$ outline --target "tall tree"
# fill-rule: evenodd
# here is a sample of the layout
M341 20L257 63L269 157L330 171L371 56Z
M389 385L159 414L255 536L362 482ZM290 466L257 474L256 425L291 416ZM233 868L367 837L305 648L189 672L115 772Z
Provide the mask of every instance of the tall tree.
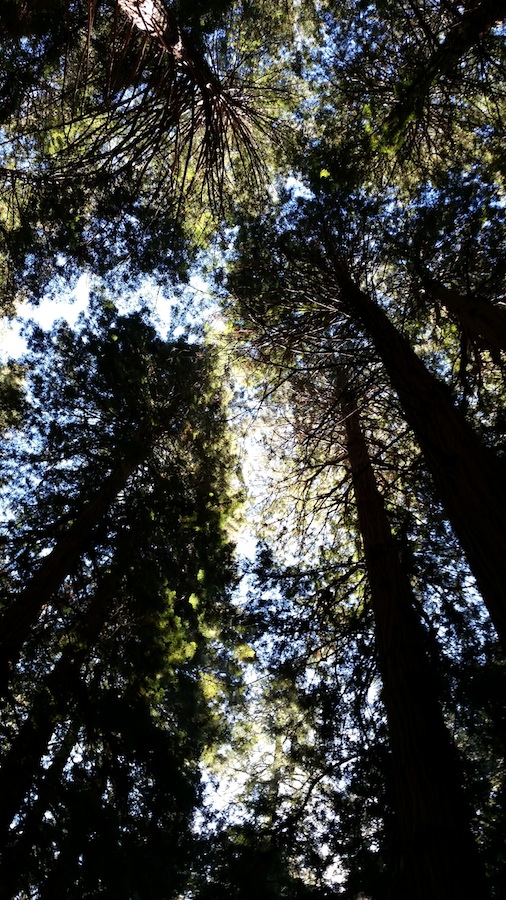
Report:
M351 531L349 518L345 525L348 490L339 473L348 456L359 513L359 520L370 587L367 595L374 615L374 629L392 757L389 763L383 760L383 777L392 782L392 821L389 838L391 852L389 890L400 896L448 895L462 875L462 848L468 846L472 872L462 880L461 893L474 881L470 893L487 892L486 881L473 841L457 755L446 727L438 698L440 673L437 657L418 619L421 599L413 592L408 575L409 566L398 557L404 543L395 540L386 513L384 500L377 486L355 404L345 388L340 410L336 397L336 341L321 348L321 332L309 333L310 312L305 318L290 317L291 307L278 308L279 334L263 331L263 311L257 307L259 294L254 295L246 335L255 358L263 361L264 371L273 372L273 386L291 385L288 418L277 423L278 441L272 450L279 469L289 472L299 454L302 462L289 480L278 482L269 518L280 523L274 533L288 529L288 553L296 541L298 566L306 556L300 545L325 540L335 548L327 564L337 566ZM312 599L313 616L320 616L319 604L325 602L329 617L334 603L335 643L351 639L342 624L356 587L356 560L349 559L340 578L329 578L323 558L314 551L315 580L328 581ZM390 495L406 488L405 502L412 502L411 488L395 470L385 439L390 430L392 443L407 439L396 434L396 425L379 422L371 435L387 485L392 478ZM340 351L349 371L372 360L356 341L346 340L343 328ZM359 674L329 663L336 685L326 684L328 705L333 692L339 693L348 677L358 692ZM379 370L369 372L370 412L385 389ZM333 657L332 642L320 620L315 630L321 642L318 658ZM327 735L343 727L340 720L345 714L336 701L335 719L327 706L324 722ZM305 630L298 609L294 614L293 644ZM316 681L323 677L313 656L306 678ZM313 786L328 777L324 763L317 763ZM291 531L294 505L307 524ZM294 649L293 670L305 668ZM289 629L280 607L279 630ZM435 837L441 822L446 821L440 840ZM453 849L445 846L446 839L458 839ZM287 815L281 826L288 830L291 815ZM370 654L370 646L364 642L361 651ZM449 823L456 810L460 810L453 826ZM277 428L275 412L269 428ZM316 703L325 701L323 688ZM311 485L321 481L318 494ZM277 602L267 594L266 604ZM301 764L300 750L295 759Z
M221 2L189 9L150 3L148 15L138 3L70 3L54 4L39 3L27 10L16 6L19 29L5 13L7 79L13 67L24 71L13 101L6 106L1 172L6 206L6 249L12 265L30 252L61 254L85 264L109 266L128 257L151 270L168 266L168 250L179 247L181 230L205 242L211 230L211 215L219 213L234 172L253 189L262 180L265 158L258 145L267 143L272 118L267 107L275 107L275 93L257 76L247 49L239 47L234 37L235 14L230 3ZM229 34L228 47L218 35L225 25ZM44 79L40 69L46 64L52 76ZM252 16L249 21L253 34L259 29ZM201 199L207 208L202 215Z
M3 382L5 453L2 459L2 596L6 637L0 780L5 789L3 880L10 895L85 896L245 895L256 871L268 896L326 897L335 890L392 900L400 856L421 867L422 854L400 853L394 806L417 830L420 784L403 807L390 757L406 752L403 728L421 723L404 699L380 651L389 634L377 626L378 654L373 652L373 581L380 627L386 607L370 553L368 587L353 508L342 418L322 381L324 364L339 354L364 405L360 426L350 405L348 445L366 464L354 473L357 496L367 489L378 516L362 520L364 538L382 520L386 562L403 582L400 617L416 648L420 633L432 649L423 684L440 677L445 716L460 746L478 831L500 897L499 843L504 776L498 764L502 715L491 696L501 682L499 651L453 534L457 534L501 637L506 638L502 510L504 506L504 138L506 67L502 3L373 0L369 3L175 2L135 0L6 0L0 12L0 288L3 312L12 313L13 301L57 291L83 268L135 285L146 274L159 285L181 276L227 220L215 244L233 259L231 316L242 332L241 357L265 361L292 393L286 443L274 458L282 480L269 489L284 531L296 563L281 575L266 564L271 592L251 599L253 627L267 626L251 657L236 633L237 614L226 601L231 562L220 517L229 504L225 473L230 459L212 357L202 345L161 341L138 320L103 309L78 337L60 327L49 341L38 334L37 363L28 361L26 405L19 404L20 371L11 366ZM235 709L223 716L227 685L236 683L243 653L259 669L247 692L267 737L235 746L245 777L241 823L231 814L197 860L190 833L202 747L241 718ZM398 655L447 758L439 714L420 689L401 644ZM296 187L287 199L276 177L265 197L259 189L270 166ZM409 588L429 632L417 630L406 613ZM268 212L237 235L235 227L265 202ZM386 712L376 694L377 661L383 673ZM298 480L282 471L295 456ZM391 724L391 756L385 745L385 720ZM271 126L279 110L291 128ZM421 779L426 764L410 746Z
M73 337L68 331L55 339L64 381L59 387L60 399L67 402L79 397L79 407L71 410L64 434L63 422L67 413L64 407L59 410L60 421L52 420L45 449L46 459L57 458L61 467L65 467L65 451L81 462L88 452L86 445L88 438L81 416L82 409L89 421L93 421L93 406L102 419L106 412L104 437L109 454L108 459L94 434L89 447L95 446L91 465L84 463L84 496L79 502L73 489L72 510L56 528L57 540L48 536L49 547L38 546L44 558L27 579L18 596L7 602L1 628L2 666L5 677L9 667L15 663L21 647L41 611L84 555L114 502L125 488L129 479L152 452L157 441L164 436L172 440L178 428L183 432L194 401L192 389L201 367L201 352L181 344L165 345L138 319L115 320L104 314L96 332ZM163 383L159 367L163 364L173 368L173 383ZM44 457L37 448L36 455Z
M345 388L342 398L347 447L370 587L384 700L386 708L395 786L395 805L402 849L403 884L399 896L445 898L457 892L459 896L487 895L488 889L471 832L470 819L462 793L462 782L456 754L445 726L437 698L436 682L424 648L423 634L415 613L415 601L409 582L402 569L382 498L377 486L360 422L357 404Z
M303 321L307 332L322 332L323 350L334 342L336 350L345 336L345 330L339 333L337 323L347 316L363 330L374 346L403 408L406 420L415 433L447 515L463 548L501 640L506 642L506 598L502 573L504 568L502 517L506 482L503 462L485 446L454 402L446 385L430 372L389 318L386 312L351 276L331 226L320 227L313 219L307 220L306 242L303 247L299 240L305 221L302 217L288 223L285 231L266 222L245 229L241 262L236 263L230 286L242 299L246 313L257 327L262 327L273 310L277 329L295 329L300 336ZM283 306L279 302L279 292L286 300Z
M202 346L162 341L140 316L121 317L107 307L75 335L64 328L48 339L37 334L39 357L33 351L31 385L38 383L37 360L46 371L32 397L40 422L31 431L32 442L18 459L21 479L28 477L28 495L13 514L19 527L3 549L14 585L38 565L39 550L48 542L64 543L82 498L92 496L113 461L129 443L129 430L148 416L158 439L146 443L135 466L94 516L85 539L63 563L48 592L41 622L28 629L18 668L9 671L0 754L0 776L5 792L2 826L2 881L11 896L36 890L41 897L106 890L113 896L171 897L180 889L191 843L191 819L198 796L198 766L203 747L215 741L223 727L206 699L204 671L215 678L222 699L237 679L227 635L235 635L239 623L228 598L235 571L225 531L232 460L227 440L222 399L211 351ZM57 371L60 380L54 393L44 376ZM47 471L43 485L37 475Z

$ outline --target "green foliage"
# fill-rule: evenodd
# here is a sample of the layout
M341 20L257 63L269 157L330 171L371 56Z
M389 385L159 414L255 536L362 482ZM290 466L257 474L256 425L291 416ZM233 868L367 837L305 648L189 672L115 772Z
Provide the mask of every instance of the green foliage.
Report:
M165 2L153 6L159 29L139 28L133 13L108 0L5 0L0 11L0 295L3 314L74 281L84 269L104 281L76 329L58 323L50 333L28 327L28 356L0 371L2 608L19 614L24 636L20 660L3 673L4 705L0 744L0 873L5 897L219 898L255 896L399 900L404 878L394 772L362 541L351 483L340 392L348 384L360 401L360 416L403 573L411 586L433 682L464 768L466 796L494 898L504 895L504 661L422 447L395 386L396 336L403 335L465 423L490 451L496 473L505 454L504 195L504 127L506 71L503 3L376 2ZM179 296L202 247L211 247L204 265L227 318L220 354L199 340L162 339L142 312L119 314L115 305L149 282ZM236 578L229 535L236 471L228 420L253 433L257 450L249 523L263 543L247 590L229 602ZM365 295L396 329L383 346L345 292ZM224 356L246 383L226 410ZM43 603L39 576L54 562L53 586ZM502 546L501 517L485 557ZM447 481L456 469L455 450L446 445ZM462 491L472 501L482 484L477 475Z
M232 504L228 487L232 463L226 440L225 422L212 352L204 347L163 341L140 315L122 316L101 307L76 333L61 325L50 336L35 330L25 365L30 400L19 442L5 448L4 465L14 451L18 488L12 487L12 530L6 526L4 545L4 595L7 599L16 584L29 582L45 548L64 537L85 497L92 501L107 473L129 449L132 434L147 418L147 450L107 510L94 522L92 539L74 567L63 567L59 587L26 642L17 672L12 672L6 701L0 770L6 801L2 826L2 880L11 893L38 890L74 895L103 891L115 897L171 897L180 889L191 843L191 820L198 795L200 753L224 729L198 675L203 669L218 670L229 653L225 631L234 634L236 617L228 599L235 572L223 520ZM230 650L230 676L220 675L221 710L237 677ZM212 643L204 636L213 626L216 637Z

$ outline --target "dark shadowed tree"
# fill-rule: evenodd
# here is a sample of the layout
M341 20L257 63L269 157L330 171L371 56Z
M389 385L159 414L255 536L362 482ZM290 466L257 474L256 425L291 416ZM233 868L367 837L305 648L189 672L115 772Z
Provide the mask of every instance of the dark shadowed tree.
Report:
M337 350L348 333L341 328L344 320L355 323L372 344L400 401L407 422L416 436L440 500L465 553L497 631L504 643L506 636L506 598L502 573L504 566L502 512L505 500L506 476L504 461L488 448L457 406L448 387L441 378L431 372L390 318L383 304L360 286L360 271L367 280L367 256L353 260L362 239L359 220L347 235L343 228L342 210L331 206L336 222L330 217L330 209L308 204L309 215L292 213L291 219L265 220L245 229L241 252L230 283L232 290L238 294L255 326L265 330L269 315L277 333L296 328L300 334L303 321L308 333L322 333L322 352L328 346ZM347 251L358 274L353 275L346 259ZM306 236L304 245L299 241L302 234Z
M224 524L232 504L229 486L233 463L227 437L223 400L212 352L203 346L162 340L140 315L120 317L110 307L100 311L75 334L62 326L51 336L38 334L30 357L33 423L13 444L20 482L12 539L4 542L4 594L6 610L15 609L27 627L18 646L19 665L10 669L4 705L0 774L5 801L2 818L2 881L10 897L22 891L53 898L104 890L112 897L166 897L178 894L190 854L192 815L199 796L199 762L203 747L217 740L224 726L206 700L205 677L215 680L222 702L239 677L228 646L240 623L228 600L235 573ZM41 600L30 571L40 572L45 548L64 546L77 521L80 538L72 541L72 552L53 555L54 572L43 600L26 615L23 589L10 607L8 597L26 579ZM130 443L130 430L148 419L151 437L104 503L93 502ZM81 541L81 508L94 510ZM54 392L46 379L53 374Z

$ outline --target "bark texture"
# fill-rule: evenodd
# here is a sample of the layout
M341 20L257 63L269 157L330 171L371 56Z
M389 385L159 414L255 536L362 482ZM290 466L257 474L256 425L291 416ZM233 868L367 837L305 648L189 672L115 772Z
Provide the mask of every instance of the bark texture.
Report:
M403 336L397 330L383 310L355 284L343 267L336 265L334 269L341 291L342 304L352 315L357 316L376 348L402 405L406 420L415 434L448 519L461 545L501 641L506 647L506 551L505 528L506 493L506 466L493 452L486 448L464 416L455 406L447 386L430 373Z
M489 897L485 876L471 832L469 811L463 796L458 757L444 723L432 670L423 645L423 632L415 611L415 601L409 581L402 568L381 495L378 489L355 402L345 394L342 405L346 425L347 447L370 587L379 665L382 680L394 774L395 804L400 841L401 896L414 900L472 900Z

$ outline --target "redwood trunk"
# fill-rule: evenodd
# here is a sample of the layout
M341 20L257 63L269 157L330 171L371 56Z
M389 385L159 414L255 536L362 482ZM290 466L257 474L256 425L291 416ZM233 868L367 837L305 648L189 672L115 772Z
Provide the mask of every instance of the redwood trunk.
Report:
M9 670L16 664L22 647L44 607L48 603L90 545L95 529L120 491L124 488L129 477L148 454L153 442L154 433L147 422L139 428L124 460L106 479L93 498L84 507L51 552L45 557L38 570L18 596L5 611L0 622L0 696L4 693Z
M402 405L406 420L416 436L446 515L461 545L501 641L506 647L506 552L505 529L506 491L506 466L484 446L464 416L455 406L449 388L427 370L406 339L397 330L380 307L354 283L342 267L336 265L335 270L342 293L342 302L352 315L357 316L374 344Z
M346 398L343 402L347 437L347 446L371 595L379 667L382 681L394 775L395 806L400 846L399 867L403 875L400 896L415 900L475 900L489 896L485 877L471 831L469 811L463 797L458 758L444 723L432 670L423 645L423 632L415 611L415 601L408 578L402 569L382 498L377 486L355 403Z

